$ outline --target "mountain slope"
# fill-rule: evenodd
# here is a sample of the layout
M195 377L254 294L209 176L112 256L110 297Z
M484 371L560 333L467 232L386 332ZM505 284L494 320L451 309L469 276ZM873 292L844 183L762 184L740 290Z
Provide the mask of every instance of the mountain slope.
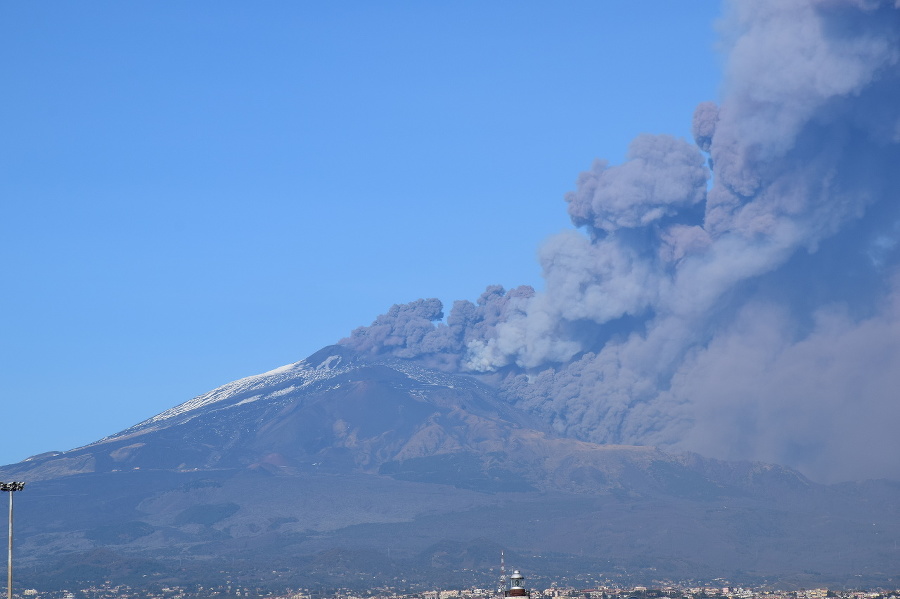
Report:
M36 565L103 548L164 564L217 564L253 555L242 571L263 577L276 562L298 577L311 575L298 564L322 552L367 550L385 576L411 577L416 570L432 575L433 564L446 564L447 555L472 555L471 545L505 547L538 571L562 573L573 568L626 568L649 577L662 570L668 576L816 577L889 579L896 571L893 541L900 532L900 487L887 482L827 487L811 483L796 472L773 465L717 462L694 455L671 456L651 447L602 446L556 437L531 416L516 411L489 387L471 378L439 372L409 361L367 358L335 345L296 364L231 383L88 446L57 454L46 454L0 469L0 479L27 480L27 493L17 505L17 547L22 560ZM394 574L384 574L384 559L396 565ZM557 555L537 561L528 555Z

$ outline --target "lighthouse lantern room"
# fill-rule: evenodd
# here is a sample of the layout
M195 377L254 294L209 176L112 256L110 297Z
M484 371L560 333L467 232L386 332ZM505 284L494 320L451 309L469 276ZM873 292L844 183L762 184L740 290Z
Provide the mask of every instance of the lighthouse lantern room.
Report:
M519 570L515 570L509 578L509 586L503 595L506 597L530 597L530 593L524 588L524 578Z

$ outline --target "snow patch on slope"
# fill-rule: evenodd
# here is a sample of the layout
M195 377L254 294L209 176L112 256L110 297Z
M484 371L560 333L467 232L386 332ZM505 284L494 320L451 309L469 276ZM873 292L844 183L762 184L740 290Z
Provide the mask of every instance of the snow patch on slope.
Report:
M339 356L332 356L316 366L312 366L305 360L279 367L261 374L249 376L226 384L160 413L123 431L102 439L91 445L108 442L186 422L190 420L201 413L231 408L262 400L274 399L350 370L350 365L341 366L343 359Z

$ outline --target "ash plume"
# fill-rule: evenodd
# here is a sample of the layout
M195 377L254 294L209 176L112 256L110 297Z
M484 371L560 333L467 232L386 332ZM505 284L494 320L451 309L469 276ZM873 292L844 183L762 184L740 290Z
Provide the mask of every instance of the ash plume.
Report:
M738 0L728 3L721 27L727 57L720 103L702 102L693 115L694 144L665 135L642 135L633 141L623 165L595 161L564 200L575 228L548 239L539 252L545 282L543 290L489 288L476 303L456 301L444 324L441 303L430 299L399 306L342 342L362 350L428 360L473 373L492 373L512 402L546 417L559 433L602 443L651 444L729 459L755 459L788 464L822 481L884 476L899 478L900 385L900 197L900 2L868 0Z

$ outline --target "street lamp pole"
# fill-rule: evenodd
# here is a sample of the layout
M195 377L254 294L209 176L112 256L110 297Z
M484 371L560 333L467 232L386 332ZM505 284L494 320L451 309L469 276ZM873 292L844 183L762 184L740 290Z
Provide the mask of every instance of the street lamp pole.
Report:
M0 482L0 491L9 493L9 510L8 533L8 572L7 599L12 599L12 566L13 544L13 496L14 492L23 490L25 482Z

